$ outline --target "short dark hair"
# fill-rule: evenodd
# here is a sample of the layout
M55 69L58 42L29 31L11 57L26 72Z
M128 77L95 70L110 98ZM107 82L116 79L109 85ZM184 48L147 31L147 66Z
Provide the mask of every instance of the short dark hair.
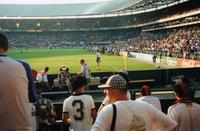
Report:
M185 82L181 81L182 82L179 82L176 84L175 85L173 88L174 92L178 94L180 98L191 97L190 90L188 86Z
M82 59L81 58L80 63L84 63L85 61L86 60Z
M44 71L45 70L47 73L49 69L49 68L50 67L45 67Z
M73 92L86 85L87 85L87 79L85 77L78 75L73 76L70 80L70 83L72 87L72 90Z
M9 43L7 38L4 34L0 32L0 48L2 48L6 50L7 52L9 45Z
M144 86L141 88L141 94L142 96L146 96L151 95L151 90L150 86L146 85L142 85Z

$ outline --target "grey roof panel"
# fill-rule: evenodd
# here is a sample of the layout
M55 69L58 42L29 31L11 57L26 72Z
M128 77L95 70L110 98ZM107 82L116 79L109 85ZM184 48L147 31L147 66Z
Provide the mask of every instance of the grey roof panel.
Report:
M137 0L110 0L112 1L94 3L74 4L60 4L40 5L31 5L11 4L0 4L0 16L12 16L16 17L17 16L28 17L37 16L35 17L48 16L67 16L82 15L97 14L101 14L111 12L125 8L137 2Z

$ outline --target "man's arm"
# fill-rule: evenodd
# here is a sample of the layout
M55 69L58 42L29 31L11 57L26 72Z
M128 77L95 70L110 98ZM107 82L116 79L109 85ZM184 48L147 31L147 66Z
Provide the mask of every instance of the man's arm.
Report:
M151 105L150 104L151 108L151 112L153 117L154 115L154 120L155 124L159 125L159 128L164 131L173 131L175 128L177 124L176 121L175 121L172 119L168 117L167 116L167 115L157 109Z
M96 119L94 124L93 125L91 129L91 131L106 131L110 130L110 126L112 121L113 109L112 105L110 104L111 105L106 105L101 111L98 115Z
M56 118L56 112L52 102L50 104L51 108L51 112L50 116L51 122L54 122Z
M91 108L91 116L93 119L93 124L95 122L97 114L96 109L97 108L93 108L92 110Z
M63 112L62 115L62 120L64 124L70 125L71 124L71 120L69 118L69 113L67 112Z
M23 61L18 60L23 66L26 72L26 73L28 80L28 94L29 102L34 103L36 100L36 94L34 93L36 93L35 89L36 91L34 81L32 76L32 72L31 68L29 64Z

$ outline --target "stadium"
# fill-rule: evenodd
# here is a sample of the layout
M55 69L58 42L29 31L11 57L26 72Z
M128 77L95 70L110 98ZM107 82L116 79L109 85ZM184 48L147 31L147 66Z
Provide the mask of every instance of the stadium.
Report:
M52 4L35 5L13 4L0 4L0 30L6 34L10 44L10 50L7 54L13 58L27 61L33 69L40 71L47 65L50 69L48 75L48 80L52 90L42 93L43 96L53 101L57 113L56 122L52 125L51 130L68 130L61 122L62 107L64 99L72 94L67 91L61 91L57 89L57 79L60 67L68 67L70 71L71 75L78 73L81 67L79 61L83 57L90 66L92 79L89 84L89 89L86 93L91 95L94 99L97 110L105 96L104 92L97 88L103 78L124 70L127 71L130 83L129 91L131 92L131 98L134 99L138 97L142 85L148 85L152 87L152 94L158 97L161 102L162 111L166 114L168 108L173 102L175 98L172 91L172 83L179 80L183 76L188 78L189 84L193 91L194 102L200 103L200 81L199 77L200 57L200 0L110 0L110 1L90 3L68 4ZM95 58L95 52L100 51L102 59L100 66L100 70L97 69Z

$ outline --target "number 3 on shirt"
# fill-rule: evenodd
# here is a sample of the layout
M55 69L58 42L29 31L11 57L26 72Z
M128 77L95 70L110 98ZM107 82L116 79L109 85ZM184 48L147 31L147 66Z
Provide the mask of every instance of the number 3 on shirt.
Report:
M72 103L72 105L75 109L76 111L74 115L74 120L83 120L84 116L84 110L83 112L84 107L84 103L80 100L74 100Z

